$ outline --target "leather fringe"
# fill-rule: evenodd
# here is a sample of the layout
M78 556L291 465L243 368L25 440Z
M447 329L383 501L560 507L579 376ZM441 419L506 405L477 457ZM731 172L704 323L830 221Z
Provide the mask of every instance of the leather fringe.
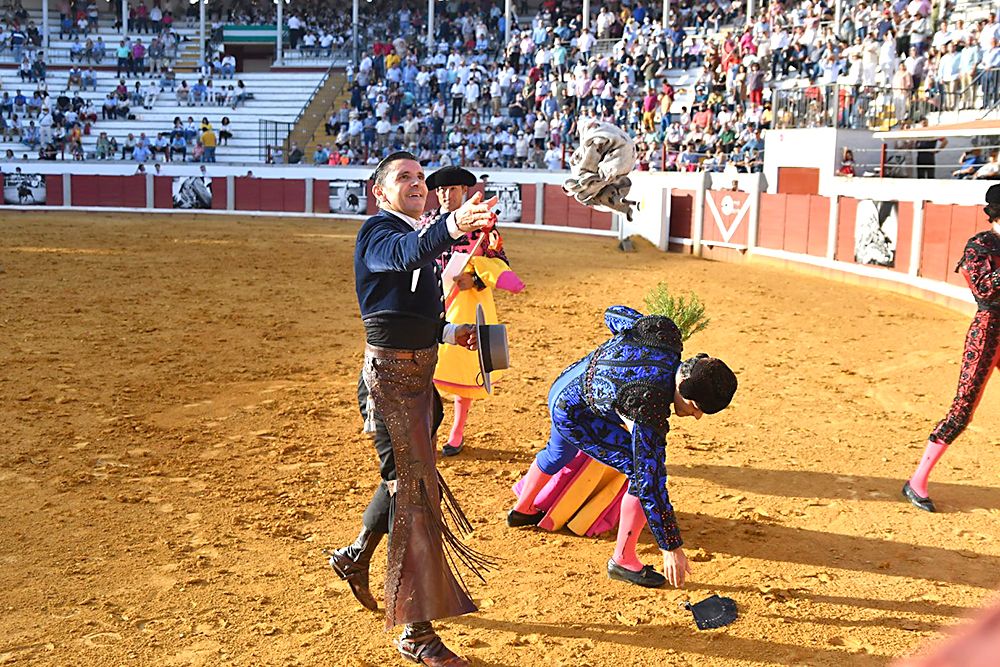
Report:
M460 536L453 531L444 517L445 511L432 513L441 531L444 550L452 572L466 594L470 596L468 587L461 573L460 564L485 584L484 572L489 572L497 566L498 559L474 549L463 542ZM472 532L471 524L443 479L439 471L438 476L441 493L440 502L455 525L458 531L467 536ZM432 508L433 504L428 496L425 486L421 482L421 491L424 501Z

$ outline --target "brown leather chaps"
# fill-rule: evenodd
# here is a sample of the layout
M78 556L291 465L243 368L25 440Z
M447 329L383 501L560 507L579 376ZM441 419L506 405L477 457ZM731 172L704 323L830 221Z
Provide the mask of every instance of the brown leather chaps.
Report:
M385 591L386 627L450 617L473 612L477 609L450 567L445 551L443 534L447 529L442 514L441 501L442 493L436 468L436 447L432 437L432 380L437 358L437 346L419 350L396 350L366 345L363 375L378 411L382 416L390 434L397 471L392 528L389 540Z

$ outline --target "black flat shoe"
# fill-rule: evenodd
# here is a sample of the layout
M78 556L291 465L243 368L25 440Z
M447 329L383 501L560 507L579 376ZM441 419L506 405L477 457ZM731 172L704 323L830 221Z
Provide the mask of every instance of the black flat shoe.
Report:
M664 586L667 581L666 577L655 570L652 566L646 565L638 572L630 570L619 565L612 559L608 561L607 571L610 579L630 583L649 588L656 588Z
M535 526L545 517L545 512L540 512L533 514L522 513L512 509L507 516L507 525L510 527L520 527Z
M907 480L902 489L902 495L912 503L916 507L922 510L930 512L936 512L936 508L932 500L928 497L919 496L913 489Z
M454 456L458 454L463 450L464 446L464 437L460 442L458 446L453 446L447 443L442 447L442 452L443 456Z

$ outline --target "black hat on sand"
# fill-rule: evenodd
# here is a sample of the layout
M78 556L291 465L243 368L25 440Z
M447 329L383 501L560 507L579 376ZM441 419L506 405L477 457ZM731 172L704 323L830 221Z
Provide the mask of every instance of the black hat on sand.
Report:
M679 390L683 397L696 403L699 409L706 414L714 414L721 411L729 405L737 388L737 379L734 373L722 360L706 356L696 359L690 369L689 376L680 383Z
M442 187L461 185L468 187L472 187L476 185L477 181L476 176L464 168L453 166L448 166L437 170L428 176L426 180L427 187L432 190Z

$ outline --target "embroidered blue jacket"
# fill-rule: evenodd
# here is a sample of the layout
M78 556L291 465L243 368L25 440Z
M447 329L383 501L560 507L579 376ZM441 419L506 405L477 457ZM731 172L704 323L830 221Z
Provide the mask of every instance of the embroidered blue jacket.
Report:
M674 550L683 544L668 493L665 460L666 434L669 429L668 419L675 390L675 378L681 359L682 347L681 336L674 323L665 318L643 317L641 313L623 306L613 306L605 312L605 321L614 336L587 357L586 369L557 396L556 405L560 415L557 427L570 432L573 442L593 458L627 475L629 482L629 492L640 500L652 534L661 549ZM633 422L631 436L623 426L623 417Z
M354 256L356 288L362 318L378 315L405 315L421 317L436 323L443 322L444 305L435 259L454 243L447 226L447 215L443 215L422 231L415 231L403 220L385 211L381 211L364 223L358 233ZM415 290L412 289L413 271L420 270Z

